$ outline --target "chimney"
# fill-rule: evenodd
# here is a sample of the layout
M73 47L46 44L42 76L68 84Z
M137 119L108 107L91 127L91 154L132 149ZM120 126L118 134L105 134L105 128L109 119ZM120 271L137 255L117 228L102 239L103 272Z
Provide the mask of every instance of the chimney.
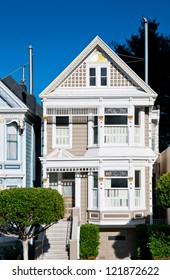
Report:
M32 45L29 45L29 62L30 66L29 77L29 92L31 96L33 93L33 50Z

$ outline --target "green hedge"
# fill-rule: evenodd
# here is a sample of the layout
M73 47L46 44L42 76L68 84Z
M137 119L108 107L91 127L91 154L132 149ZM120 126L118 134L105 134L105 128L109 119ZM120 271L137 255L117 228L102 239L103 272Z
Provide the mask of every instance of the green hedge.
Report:
M165 259L170 258L170 226L168 225L141 225L137 227L137 232L138 252L138 258L141 259Z
M100 238L99 231L99 227L95 225L91 224L84 224L86 225L81 225L80 230L80 259L87 259L91 257L96 257L98 254L99 250L99 246L100 242L99 243Z

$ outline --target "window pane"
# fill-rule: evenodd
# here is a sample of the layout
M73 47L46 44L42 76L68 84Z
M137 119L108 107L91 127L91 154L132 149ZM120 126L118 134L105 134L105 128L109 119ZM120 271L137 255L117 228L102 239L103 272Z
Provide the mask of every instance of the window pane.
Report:
M106 86L107 84L107 77L101 77L101 86Z
M65 116L61 117L56 117L56 125L59 126L68 126L69 124L69 117L68 116Z
M136 170L135 173L135 188L140 188L140 179L141 181L140 176L140 172L141 174L140 170Z
M139 108L135 108L135 125L140 125L140 109Z
M107 68L101 68L101 78L102 76L106 77L107 75Z
M96 69L94 68L90 68L90 76L91 76L95 77L96 75Z
M90 86L95 86L96 84L96 78L94 77L90 77Z
M127 178L112 178L111 181L111 188L127 188L128 186Z
M111 115L112 116L105 116L105 124L108 125L120 125L118 124L122 125L126 125L127 123L127 116L117 116L119 115L115 116Z

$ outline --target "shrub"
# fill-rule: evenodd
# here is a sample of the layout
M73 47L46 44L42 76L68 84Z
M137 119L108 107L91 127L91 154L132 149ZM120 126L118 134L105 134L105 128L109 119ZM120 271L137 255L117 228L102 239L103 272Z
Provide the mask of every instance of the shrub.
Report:
M137 226L137 236L138 244L139 258L142 259L165 259L169 257L170 255L170 226L166 225L145 225L141 226Z
M99 250L99 246L100 242L99 241L100 239L99 230L98 226L91 224L84 224L86 225L82 225L80 229L80 258L83 259L89 259L98 255Z

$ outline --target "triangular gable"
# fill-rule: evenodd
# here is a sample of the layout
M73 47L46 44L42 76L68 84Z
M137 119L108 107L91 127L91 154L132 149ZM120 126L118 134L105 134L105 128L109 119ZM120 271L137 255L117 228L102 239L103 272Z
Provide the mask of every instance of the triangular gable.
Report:
M91 63L98 63L98 64L107 62L109 64L110 68L110 76L109 74L110 80L110 87L125 87L123 86L130 87L135 87L139 86L132 81L131 81L126 74L122 72L119 66L118 68L114 62L110 61L105 57L104 58L103 54L96 49L84 62L71 73L59 86L62 88L77 87L86 87L86 79L87 81L86 74L87 76L86 69L86 63L90 64Z
M47 156L47 159L56 159L69 158L73 158L74 156L72 154L65 150L61 148L57 148L59 149L56 149L51 153Z
M47 95L54 91L54 90L60 86L66 86L67 83L69 84L68 80L77 71L85 69L85 60L96 50L97 50L102 53L100 54L105 54L105 57L111 61L112 61L113 72L117 72L119 76L124 77L118 80L123 80L125 81L121 84L125 83L125 84L137 86L147 93L152 95L157 96L157 94L138 76L120 57L102 40L97 35L92 42L80 53L66 69L41 92L40 97L44 96L42 95ZM84 87L85 85L85 80L84 82Z
M7 102L4 98L0 96L0 108L11 108L12 106L8 103L10 102Z
M0 81L0 108L27 108L27 106L12 92L4 83Z

